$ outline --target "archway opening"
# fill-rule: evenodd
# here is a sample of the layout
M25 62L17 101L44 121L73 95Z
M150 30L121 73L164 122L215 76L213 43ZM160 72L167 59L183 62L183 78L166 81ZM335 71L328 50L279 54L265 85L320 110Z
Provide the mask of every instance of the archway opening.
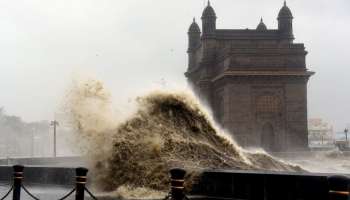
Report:
M261 140L261 147L265 150L271 152L276 150L275 141L275 136L273 127L270 123L266 123L263 127L262 129Z

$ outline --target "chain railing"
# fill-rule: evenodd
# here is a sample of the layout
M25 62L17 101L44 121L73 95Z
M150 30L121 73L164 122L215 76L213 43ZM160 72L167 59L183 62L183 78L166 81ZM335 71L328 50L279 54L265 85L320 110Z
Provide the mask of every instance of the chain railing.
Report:
M0 200L3 200L9 196L12 191L13 195L13 200L21 200L21 193L22 189L27 194L34 200L40 200L40 198L31 193L27 187L23 184L24 174L24 166L20 165L16 165L12 167L14 172L13 175L13 182L10 189L8 191ZM85 192L94 200L99 200L86 186L88 169L80 167L76 168L76 172L75 187L65 195L57 200L64 200L70 196L75 192L75 200L84 200ZM169 194L163 200L188 200L187 196L184 193L184 178L186 171L178 168L170 169L171 186Z
M33 199L36 200L40 200L40 198L39 198L29 191L22 182L24 177L24 166L20 165L16 165L12 167L14 172L13 175L13 181L11 187L8 191L0 200L3 200L9 196L12 191L13 197L12 195L12 200L20 200L21 198L21 193L22 189L27 194ZM84 200L85 194L85 190L89 196L94 200L98 200L96 196L92 194L92 193L86 186L88 169L80 167L81 168L76 168L76 177L75 186L72 190L62 197L57 200L64 200L70 196L75 192L75 200Z
M13 189L13 186L11 186L11 187L7 193L0 199L3 200L8 196L9 196L9 195Z
M329 176L328 179L329 196L329 200L350 200L350 181L349 177L343 176ZM170 192L162 200L188 200L189 198L185 195L184 190L184 186L186 171L182 169L178 168L170 169L170 179L171 177ZM24 173L24 166L20 165L14 165L13 168L13 181L10 188L6 193L0 200L3 200L9 196L12 191L12 200L21 200L21 190L22 190L35 200L41 200L33 194L23 185ZM86 186L88 169L80 167L81 168L76 168L76 172L75 187L62 197L57 200L64 200L70 196L75 192L75 200L84 200L85 196L85 192L94 200L99 200Z

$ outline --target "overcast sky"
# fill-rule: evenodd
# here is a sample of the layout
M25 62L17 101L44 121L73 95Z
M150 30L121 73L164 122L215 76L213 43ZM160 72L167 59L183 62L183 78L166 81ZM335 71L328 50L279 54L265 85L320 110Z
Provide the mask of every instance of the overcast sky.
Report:
M187 30L194 16L198 22L205 4L205 0L0 0L0 106L5 107L7 113L20 116L27 121L51 119L61 100L65 90L75 76L83 74L103 80L116 99L135 95L139 92L159 84L163 78L168 85L186 86L186 81L183 75L187 67ZM334 124L337 130L342 130L350 121L350 67L349 63L350 29L350 0L290 0L286 2L294 14L294 29L296 42L304 42L308 52L307 67L317 74L310 79L308 100L309 117L320 117ZM255 28L262 16L268 28L277 28L277 14L283 4L283 0L211 0L218 17L217 28Z

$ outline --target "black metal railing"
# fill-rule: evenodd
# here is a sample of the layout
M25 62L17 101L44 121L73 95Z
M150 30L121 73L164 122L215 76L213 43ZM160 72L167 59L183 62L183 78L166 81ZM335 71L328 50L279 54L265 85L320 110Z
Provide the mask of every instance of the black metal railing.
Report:
M329 191L329 199L332 200L350 200L350 178L349 178L346 176L334 175L336 176L332 176L328 177Z
M170 191L168 194L163 200L188 200L188 197L185 195L184 190L185 187L184 186L186 171L180 168L174 168L170 170L170 176L171 182L170 187Z
M327 180L326 180L328 191L328 197L323 199L336 200L350 200L350 178L346 176L337 176L329 176ZM163 200L186 200L190 199L185 195L185 187L184 187L186 171L182 169L178 168L170 169L170 190ZM6 193L0 200L4 200L6 198L12 193L12 200L21 200L21 192L22 190L29 195L32 199L37 200L41 200L39 198L29 191L23 183L24 175L24 166L20 165L14 165L13 168L13 181L10 188ZM67 194L57 200L64 200L70 196L75 192L75 200L84 200L86 191L88 196L94 200L98 200L98 198L86 187L88 170L89 169L80 167L75 170L76 174L75 181L75 187L70 190ZM263 194L264 198L252 198L255 199L265 199L269 200L270 198ZM322 199L327 195L322 195ZM292 197L287 199L293 199ZM304 199L310 199L309 197ZM273 199L275 197L270 197Z
M13 181L10 189L6 193L0 200L3 200L8 197L11 193L13 194L12 199L15 200L21 200L21 194L22 190L27 194L34 200L40 200L40 198L35 195L23 184L24 174L24 165L14 165L13 168ZM80 167L76 168L75 187L62 197L57 200L64 200L70 196L75 192L75 200L84 200L85 196L85 191L93 200L99 200L86 186L88 169L86 168ZM179 168L175 168L170 170L171 185L170 193L163 199L170 200L183 200L188 199L184 193L184 179L186 172L185 170Z
M12 182L11 187L8 191L0 200L3 200L9 196L12 191L13 196L12 197L13 200L20 200L21 198L21 194L22 188L25 193L27 193L32 199L36 200L40 200L40 198L39 198L29 191L23 183L24 175L24 166L20 165L17 165L13 166L13 184ZM67 198L73 194L75 191L75 200L84 200L85 194L85 190L87 193L92 199L97 200L96 196L92 194L92 193L86 186L88 169L80 167L81 168L76 168L76 177L75 186L72 190L62 197L57 200L63 200Z

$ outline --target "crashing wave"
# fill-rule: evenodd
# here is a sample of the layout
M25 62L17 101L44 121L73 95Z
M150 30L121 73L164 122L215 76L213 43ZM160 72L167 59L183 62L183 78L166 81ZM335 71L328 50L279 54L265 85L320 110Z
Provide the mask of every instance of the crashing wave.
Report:
M252 153L243 150L221 131L193 95L186 92L153 92L145 96L137 98L137 111L122 122L117 119L114 123L110 113L110 100L101 83L94 81L79 85L72 93L74 98L70 98L70 112L79 134L88 141L86 147L93 164L97 185L105 191L112 191L122 186L141 188L145 187L157 190L168 190L169 179L168 174L169 169L173 167L181 167L191 172L188 178L190 183L195 173L208 168L252 170L287 171L300 171L299 167L293 166L273 158L265 153Z

